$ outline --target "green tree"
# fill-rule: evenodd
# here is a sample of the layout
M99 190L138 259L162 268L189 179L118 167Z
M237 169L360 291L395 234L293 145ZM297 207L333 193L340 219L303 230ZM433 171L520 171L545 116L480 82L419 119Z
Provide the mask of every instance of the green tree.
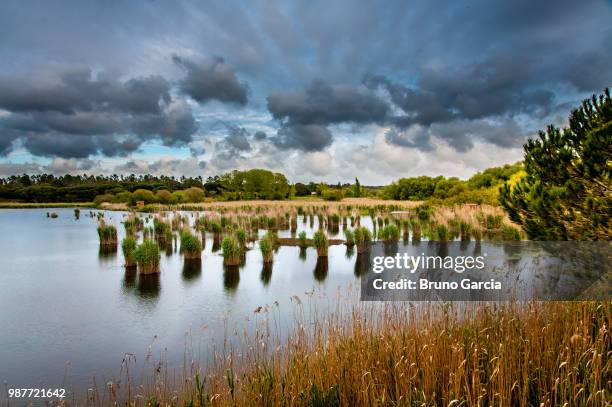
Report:
M612 211L612 186L610 182L610 174L612 167L612 102L608 88L602 95L583 101L581 107L573 111L569 119L569 127L562 130L551 125L544 131L539 131L539 138L530 140L525 145L525 176L513 186L506 182L500 191L500 201L512 220L520 224L531 239L540 240L610 240L611 234L610 215Z
M353 197L357 197L356 198L361 196L361 186L358 179L356 177L355 179L355 183L353 186Z

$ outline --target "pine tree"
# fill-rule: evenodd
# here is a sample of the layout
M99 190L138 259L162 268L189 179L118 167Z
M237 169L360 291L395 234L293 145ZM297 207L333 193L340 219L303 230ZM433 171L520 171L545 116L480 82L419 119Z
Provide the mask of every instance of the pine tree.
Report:
M507 183L500 189L500 200L512 220L522 225L528 236L535 240L610 240L612 233L610 218L612 211L612 186L610 179L612 168L612 99L607 88L602 95L585 100L580 107L572 112L569 119L569 127L562 130L551 125L544 131L539 131L539 138L530 140L525 145L525 166L526 176L513 187Z

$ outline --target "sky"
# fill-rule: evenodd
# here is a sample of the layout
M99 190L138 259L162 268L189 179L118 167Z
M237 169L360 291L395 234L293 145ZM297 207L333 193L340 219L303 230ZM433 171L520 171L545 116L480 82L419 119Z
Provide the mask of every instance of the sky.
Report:
M381 185L401 177L431 175L467 177L486 168L522 160L522 143L550 124L564 125L571 110L584 99L612 85L612 1L440 1L436 0L344 1L186 1L134 0L23 1L7 0L0 3L0 176L25 173L163 174L207 177L236 169L265 168L286 174L290 181L350 182L357 176L362 184Z

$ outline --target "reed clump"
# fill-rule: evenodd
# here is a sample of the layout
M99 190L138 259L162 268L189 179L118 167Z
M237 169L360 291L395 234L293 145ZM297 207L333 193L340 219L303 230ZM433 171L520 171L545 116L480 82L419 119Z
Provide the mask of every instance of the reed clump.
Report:
M260 240L259 245L263 260L264 263L272 263L274 255L274 247L273 238L268 233Z
M357 247L357 253L364 253L369 250L372 239L372 235L369 229L365 227L356 227L353 232L354 236L354 240Z
M241 264L242 250L239 242L237 238L233 235L229 235L224 238L221 244L222 253L224 260L224 264L228 266L237 266Z
M321 228L314 233L313 238L313 246L316 248L318 257L325 257L328 255L328 251L329 243L327 237L325 233Z
M124 265L128 268L137 266L136 256L135 258L135 252L137 244L135 239L131 236L126 236L122 241L121 245L124 258Z
M112 225L106 225L102 218L99 222L97 230L99 238L100 245L108 246L117 245L118 241L117 234L117 229Z
M180 239L180 251L184 258L185 259L201 259L202 246L198 238L188 229L181 230Z
M307 247L308 246L307 239L307 235L305 231L301 231L298 235L298 241L299 247L303 249Z
M355 245L355 240L353 231L349 229L345 229L344 232L345 237L347 246L352 247Z
M158 243L152 240L145 240L135 248L134 254L137 264L139 273L145 274L160 273L160 253Z

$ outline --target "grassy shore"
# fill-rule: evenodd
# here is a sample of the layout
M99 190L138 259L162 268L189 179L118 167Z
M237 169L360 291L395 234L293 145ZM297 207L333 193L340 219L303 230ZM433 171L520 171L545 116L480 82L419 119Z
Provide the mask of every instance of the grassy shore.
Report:
M38 208L71 208L75 207L92 208L97 207L97 204L90 202L82 202L74 203L68 202L46 203L6 202L0 202L0 209L15 209Z
M551 405L584 406L604 406L611 401L611 342L609 328L612 321L611 303L576 302L520 303L362 303L348 299L339 300L334 312L323 317L311 308L294 297L296 327L287 338L280 339L275 305L254 311L258 329L253 332L231 333L209 365L199 366L187 356L186 364L178 375L162 363L155 366L155 373L138 386L125 377L122 385L115 385L89 398L101 405L128 400L135 405L218 406L257 405L352 406L357 405L388 406L470 406L474 405L527 406Z

